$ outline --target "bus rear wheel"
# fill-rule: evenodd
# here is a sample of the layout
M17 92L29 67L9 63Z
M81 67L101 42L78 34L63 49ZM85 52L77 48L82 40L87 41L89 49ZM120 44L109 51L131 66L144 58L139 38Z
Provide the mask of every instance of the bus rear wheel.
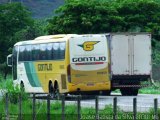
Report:
M55 98L60 99L59 86L57 84L57 87L55 89Z
M55 91L52 83L50 83L49 86L49 94L51 98L54 98L55 96L54 91Z
M51 98L55 98L60 99L60 96L58 84L56 84L53 86L52 82L49 86L49 93Z

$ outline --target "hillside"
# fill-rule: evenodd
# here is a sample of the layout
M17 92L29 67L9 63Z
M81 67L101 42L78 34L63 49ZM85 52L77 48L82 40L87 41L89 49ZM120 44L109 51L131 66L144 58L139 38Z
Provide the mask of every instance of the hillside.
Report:
M30 11L31 9L32 15L35 19L36 18L42 18L49 17L53 15L54 15L53 12L55 9L64 4L64 0L0 0L0 4L3 4L11 1L12 2L22 2Z

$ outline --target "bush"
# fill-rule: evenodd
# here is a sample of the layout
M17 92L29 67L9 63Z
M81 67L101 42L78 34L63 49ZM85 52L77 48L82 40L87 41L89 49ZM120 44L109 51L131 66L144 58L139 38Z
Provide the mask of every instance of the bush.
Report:
M17 103L19 99L19 95L21 94L22 100L27 100L28 99L28 95L26 93L25 94L23 90L22 92L18 86L14 86L13 83L13 81L11 80L9 80L5 82L2 87L3 91L3 100L6 100L6 92L8 95L9 101L14 104L16 104Z

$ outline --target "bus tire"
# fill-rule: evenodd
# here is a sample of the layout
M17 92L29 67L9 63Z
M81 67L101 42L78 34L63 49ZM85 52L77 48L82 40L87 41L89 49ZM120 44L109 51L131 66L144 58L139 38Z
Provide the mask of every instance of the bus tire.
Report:
M20 90L21 92L25 92L25 90L24 83L22 81L20 84Z
M49 84L49 94L51 98L54 98L55 96L54 90L55 92L53 85L51 81Z
M55 99L56 97L59 101L60 98L59 87L59 86L57 82L56 82L54 87L55 91Z

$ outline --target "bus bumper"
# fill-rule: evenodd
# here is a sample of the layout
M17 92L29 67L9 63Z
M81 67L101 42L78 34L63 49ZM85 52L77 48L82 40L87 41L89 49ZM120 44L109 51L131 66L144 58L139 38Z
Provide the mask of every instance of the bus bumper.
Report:
M85 91L97 91L106 90L110 90L111 89L111 85L110 81L106 82L94 83L78 83L76 84L68 83L68 94L70 92Z

